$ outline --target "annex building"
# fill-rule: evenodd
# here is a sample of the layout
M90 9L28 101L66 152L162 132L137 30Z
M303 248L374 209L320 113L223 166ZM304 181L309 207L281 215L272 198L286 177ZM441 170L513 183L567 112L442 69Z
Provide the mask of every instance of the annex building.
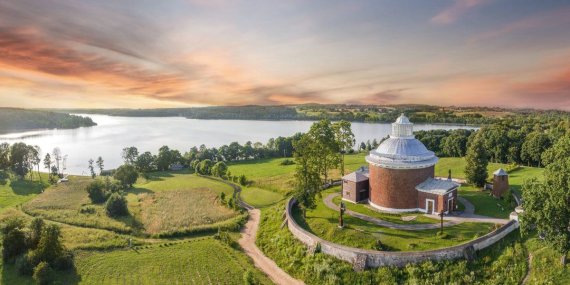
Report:
M434 152L428 150L423 143L416 139L413 134L413 125L403 113L392 125L391 135L379 145L377 149L371 151L366 158L369 167L364 167L343 177L342 194L344 200L356 203L367 203L372 207L379 210L389 212L414 212L418 211L433 214L442 212L449 213L457 208L457 191L459 184L454 182L450 179L439 179L434 177L435 167L438 159Z

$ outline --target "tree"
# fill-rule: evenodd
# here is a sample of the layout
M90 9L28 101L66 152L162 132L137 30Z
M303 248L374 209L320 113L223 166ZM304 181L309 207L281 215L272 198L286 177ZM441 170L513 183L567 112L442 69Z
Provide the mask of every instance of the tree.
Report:
M526 181L523 186L522 196L524 211L521 215L521 229L523 234L527 235L531 233L534 228L543 236L545 241L561 254L561 262L565 264L565 258L570 248L570 158L566 157L562 159L552 163L546 168L544 182L539 182L535 179Z
M550 140L548 136L542 132L535 131L529 134L526 138L522 146L521 155L522 160L530 165L537 165L539 168L541 165L541 157L544 151L550 147Z
M341 176L344 176L345 170L344 163L344 159L345 153L352 149L355 143L355 137L351 129L351 123L343 120L333 124L333 127L335 135L335 139L341 154L340 165Z
M57 147L53 149L52 154L52 158L54 159L57 170L57 174L58 176L60 172L61 174L60 167L60 162L62 158L61 154L61 150Z
M96 162L97 165L99 169L99 175L103 175L102 174L104 167L104 162L101 156L99 156Z
M483 143L482 137L479 133L473 137L473 139L469 145L466 156L466 162L465 171L467 182L475 185L481 188L485 184L487 177L488 155Z
M107 215L114 217L125 216L129 214L127 204L127 202L125 198L117 193L113 193L109 198L106 203L105 207L106 209Z
M39 180L41 181L40 168L41 159L40 156L41 151L40 147L36 145L34 146L29 145L28 148L28 162L30 170L30 182L33 178L33 166L37 166Z
M246 186L247 184L247 179L245 175L243 174L239 176L239 184L243 186Z
M122 157L126 165L127 164L133 165L135 162L137 158L139 153L137 148L133 146L129 147L123 148L122 153Z
M168 146L162 146L159 150L159 151L158 155L156 159L156 163L158 170L163 171L168 170L170 166L172 163L172 154Z
M10 165L10 145L7 143L1 143L0 146L0 169L7 169Z
M88 167L92 178L93 180L96 176L94 165L94 161L93 159L89 159L88 163Z
M307 140L307 141L312 143L311 149L315 151L309 159L314 160L325 183L328 181L328 172L333 168L337 167L340 161L340 149L339 145L335 139L335 133L331 123L329 120L323 120L313 123L306 135L311 139Z
M11 218L6 221L2 228L2 257L4 261L9 261L24 253L27 249L26 240L26 235L24 229L24 223L22 219L16 218Z
M147 151L143 153L138 156L135 162L135 165L138 171L145 173L153 171L155 168L155 163L156 157L152 155L152 153Z
M212 175L223 178L226 177L226 176L228 169L227 165L223 162L220 161L215 164L214 165L211 170Z
M43 219L39 218L35 217L37 218L33 218L29 226L30 230L28 234L28 244L29 248L34 249L36 249L39 243L42 234L44 229L45 223Z
M49 176L50 181L52 177L51 172L51 163L52 163L50 154L48 153L46 153L46 154L43 161L44 167L48 170Z
M320 190L322 185L319 172L319 167L317 162L313 157L319 154L315 146L315 143L311 137L307 135L303 135L300 140L296 141L294 145L295 149L295 154L294 154L296 166L295 177L295 186L293 191L293 195L298 202L303 213L304 216L307 209L312 209L316 207L316 199L315 197Z
M550 164L556 161L560 160L564 158L570 157L570 134L566 134L566 135L562 137L551 147L542 153L541 157L542 165L548 166Z
M114 178L120 182L122 186L126 188L128 187L130 188L137 181L138 177L138 173L134 166L128 164L124 164L117 169L114 175Z
M197 171L199 174L206 175L210 175L211 173L211 169L213 165L213 162L209 159L204 159L206 160L202 160L197 166Z
M107 195L105 190L105 186L102 181L98 180L94 180L86 186L85 190L87 191L89 197L92 202L93 203L97 204L105 202Z
M20 143L15 143L11 146L10 153L10 164L14 172L21 178L26 176L30 170L29 157L30 154L28 145L24 143L18 142Z
M41 285L45 285L50 284L53 282L54 278L54 272L53 270L47 262L43 261L42 260L34 269L33 274L33 278L36 282L37 284Z

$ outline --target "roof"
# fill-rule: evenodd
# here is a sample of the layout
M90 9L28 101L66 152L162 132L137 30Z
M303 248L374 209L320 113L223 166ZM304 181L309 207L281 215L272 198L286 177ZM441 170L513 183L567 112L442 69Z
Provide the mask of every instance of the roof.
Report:
M426 148L424 144L415 138L413 134L413 124L402 114L392 125L392 132L389 138L383 141L376 150L372 150L366 160L370 163L389 168L406 168L411 169L428 167L434 165L438 160L434 153Z
M363 167L358 170L348 174L342 177L343 180L354 182L360 182L369 180L369 173L368 168L365 168Z
M416 188L418 191L436 194L438 195L442 195L460 186L459 184L451 180L445 179L439 179L429 178L416 186Z
M493 173L496 176L508 176L508 174L504 169L500 168L498 170Z

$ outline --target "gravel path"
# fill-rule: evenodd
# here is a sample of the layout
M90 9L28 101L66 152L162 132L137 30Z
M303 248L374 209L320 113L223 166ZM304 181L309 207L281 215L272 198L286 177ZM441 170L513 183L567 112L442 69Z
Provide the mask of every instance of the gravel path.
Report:
M242 237L238 241L238 242L246 254L252 258L256 267L263 271L274 283L281 285L286 285L290 284L294 285L299 284L304 284L304 282L293 278L276 265L276 263L263 254L260 249L256 246L255 242L259 224L260 216L260 209L253 209L249 211L249 219L245 226L241 230Z

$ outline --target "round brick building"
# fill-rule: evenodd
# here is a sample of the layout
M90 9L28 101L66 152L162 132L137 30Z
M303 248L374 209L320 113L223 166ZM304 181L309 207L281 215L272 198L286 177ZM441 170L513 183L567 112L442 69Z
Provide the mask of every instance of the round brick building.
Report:
M393 212L413 212L417 211L431 214L443 212L448 213L456 209L457 189L459 185L450 179L434 179L434 167L438 160L434 153L426 148L423 143L416 139L413 134L413 125L403 113L392 125L392 131L388 139L384 140L376 149L371 151L366 158L369 168L362 168L343 177L342 195L344 200L357 203L368 202L370 206L382 211Z

